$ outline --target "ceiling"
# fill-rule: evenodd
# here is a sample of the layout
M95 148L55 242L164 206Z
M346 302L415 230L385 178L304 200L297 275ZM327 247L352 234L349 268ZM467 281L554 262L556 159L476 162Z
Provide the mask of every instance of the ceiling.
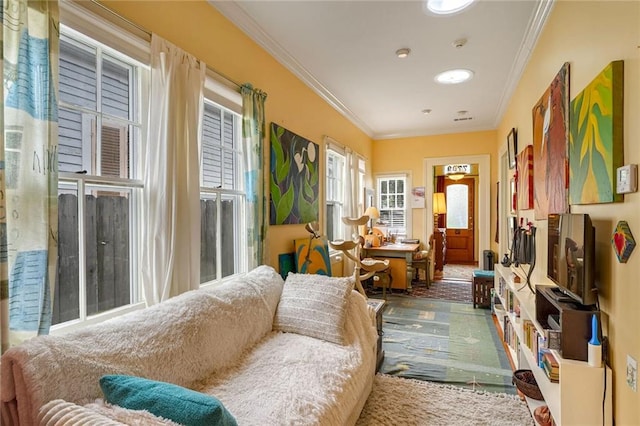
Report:
M496 128L500 121L551 8L553 0L478 0L462 12L449 16L437 16L424 11L421 1L339 0L300 0L218 1L210 0L211 4L334 107L373 139L380 139L488 130ZM454 68L465 68L474 71L474 78L464 83L453 85L440 85L433 80L437 73ZM410 55L402 60L394 53L400 48L411 48Z

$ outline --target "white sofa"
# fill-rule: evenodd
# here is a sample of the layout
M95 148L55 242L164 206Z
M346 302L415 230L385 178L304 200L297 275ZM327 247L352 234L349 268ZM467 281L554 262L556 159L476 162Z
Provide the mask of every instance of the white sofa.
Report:
M301 334L272 330L285 283L272 267L261 266L242 277L213 288L192 291L149 308L65 335L38 337L8 350L1 358L1 408L3 425L132 424L174 424L142 411L126 410L104 402L99 380L105 374L133 375L175 384L217 397L241 425L347 425L355 423L370 392L374 376L376 343L375 317L365 298L355 291L349 291L346 297L346 316L343 345Z

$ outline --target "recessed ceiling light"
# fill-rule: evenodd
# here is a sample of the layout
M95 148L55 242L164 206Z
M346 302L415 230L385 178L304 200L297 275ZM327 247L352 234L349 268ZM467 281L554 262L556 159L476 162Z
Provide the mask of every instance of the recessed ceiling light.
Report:
M474 0L425 0L426 6L428 11L434 14L441 15L455 14L463 10L472 4Z
M423 109L422 112L424 115L427 115L431 113L433 111L430 109Z
M408 48L400 48L395 52L398 58L404 58L408 57L411 50Z
M441 84L458 84L466 81L472 78L474 74L473 71L465 69L455 69L451 70L445 71L435 76L435 81Z

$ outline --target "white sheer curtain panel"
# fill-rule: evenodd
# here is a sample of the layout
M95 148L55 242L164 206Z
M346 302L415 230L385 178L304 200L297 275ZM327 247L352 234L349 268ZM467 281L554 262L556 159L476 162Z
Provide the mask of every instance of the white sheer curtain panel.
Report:
M147 305L152 305L189 290L198 288L200 280L200 230L199 125L201 113L206 65L171 43L153 33L151 44L151 88L150 103L153 111L150 118L145 160L145 174L144 217L145 235L143 241L142 278Z
M358 197L362 190L359 186L358 171L358 158L350 148L345 148L345 163L346 169L345 173L343 193L344 193L344 215L351 218L357 218L361 216L363 212L358 211ZM351 239L354 231L353 227L349 225L345 225L345 235L347 239Z

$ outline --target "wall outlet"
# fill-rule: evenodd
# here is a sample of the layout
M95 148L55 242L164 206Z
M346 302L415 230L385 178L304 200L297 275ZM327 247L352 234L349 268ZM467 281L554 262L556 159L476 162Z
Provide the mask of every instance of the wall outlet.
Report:
M631 356L627 354L627 371L626 369L627 384L631 387L634 392L637 392L637 371L638 373L637 361Z

